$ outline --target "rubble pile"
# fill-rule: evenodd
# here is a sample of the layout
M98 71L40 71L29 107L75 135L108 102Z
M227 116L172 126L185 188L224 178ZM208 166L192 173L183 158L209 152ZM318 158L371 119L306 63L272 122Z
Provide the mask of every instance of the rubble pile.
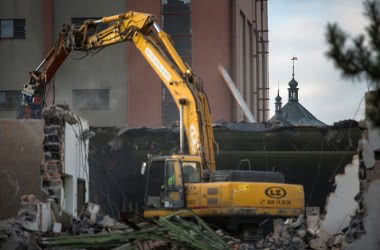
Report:
M30 242L30 233L23 229L21 223L17 220L13 218L2 221L0 221L0 249L2 250L15 249L36 249L35 245L34 244ZM31 247L27 247L28 244Z
M195 249L242 249L240 245L240 241L225 234L219 234L213 230L200 218L193 213L190 219L184 219L179 216L184 213L190 213L186 210L177 212L165 217L162 217L157 220L148 220L141 217L125 224L117 221L108 216L101 213L99 205L88 203L79 218L72 218L71 226L65 228L61 231L54 230L54 226L45 232L34 230L30 225L29 218L25 215L27 207L23 209L20 217L0 222L0 249L23 249L27 250L36 249L161 249ZM37 216L38 211L33 206L29 206L28 216L33 217Z
M265 239L260 240L259 242L255 244L255 249L306 249L308 239L313 235L307 231L306 224L302 215L294 221L290 219L286 221L279 225L276 225L275 232L266 236Z
M66 235L55 237L41 237L40 242L41 246L48 249L52 248L56 249L63 248L75 249L80 248L89 249L98 248L111 249L121 247L124 249L155 249L159 246L165 249L231 249L227 242L208 226L204 221L193 213L191 221L180 217L181 213L189 211L180 211L156 220L148 220L141 218L139 222L130 222L127 224L120 223L107 216L99 214L97 205L90 205L85 212L81 215L81 219L74 222L71 231ZM238 241L230 241L230 244L238 244Z
M355 219L353 218L349 227L334 235L329 235L321 226L320 222L321 220L318 208L311 207L306 210L306 219L302 214L296 219L288 219L281 223L275 224L273 233L268 235L263 239L253 245L254 246L247 245L247 248L242 248L240 249L271 250L304 250L308 249L319 250L340 250L344 249L355 239L360 236L357 234L352 232L359 232L358 227L361 227L355 223Z

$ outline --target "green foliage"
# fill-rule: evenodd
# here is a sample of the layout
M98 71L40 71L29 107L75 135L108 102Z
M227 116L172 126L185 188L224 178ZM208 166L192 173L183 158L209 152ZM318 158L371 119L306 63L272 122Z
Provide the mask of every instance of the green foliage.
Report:
M372 94L368 96L367 103L372 107L367 110L367 116L373 121L375 125L380 126L380 0L366 0L364 3L364 15L369 19L369 24L365 29L367 37L363 34L351 39L352 43L351 45L346 45L348 36L336 23L332 24L328 24L326 36L329 48L326 54L329 59L333 60L334 64L341 72L343 77L353 79L365 79L369 81L374 88L374 90ZM366 38L368 38L368 42L366 42Z

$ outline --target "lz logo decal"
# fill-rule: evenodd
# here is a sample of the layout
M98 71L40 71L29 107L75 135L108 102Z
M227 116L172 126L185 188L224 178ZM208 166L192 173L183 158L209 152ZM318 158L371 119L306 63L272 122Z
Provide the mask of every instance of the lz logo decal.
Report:
M266 197L267 196L271 198L279 199L285 197L287 193L286 190L280 187L270 187L265 190Z

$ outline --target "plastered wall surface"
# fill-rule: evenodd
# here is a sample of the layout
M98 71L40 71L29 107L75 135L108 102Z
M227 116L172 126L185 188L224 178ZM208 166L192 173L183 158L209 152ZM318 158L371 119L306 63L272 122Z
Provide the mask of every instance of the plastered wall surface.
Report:
M37 198L41 198L40 183L40 166L43 154L42 148L43 136L43 120L0 120L0 220L13 216L15 216L20 206L20 197L25 194L34 194Z
M65 178L68 177L69 183L65 183L65 187L71 186L66 190L65 188L65 202L64 209L71 214L76 215L80 213L77 200L78 192L78 179L83 180L85 184L85 189L86 191L84 197L85 202L88 202L89 196L89 180L88 157L88 140L82 140L83 136L83 132L89 129L88 122L82 119L79 119L79 123L71 125L65 122L65 151L64 155L65 161L64 174L65 172Z

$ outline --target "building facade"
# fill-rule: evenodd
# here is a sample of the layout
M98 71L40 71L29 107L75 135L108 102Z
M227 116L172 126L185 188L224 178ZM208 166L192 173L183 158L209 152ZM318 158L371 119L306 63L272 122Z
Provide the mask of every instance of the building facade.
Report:
M181 56L203 80L205 90L208 96L214 121L242 121L244 117L218 71L218 64L222 65L228 70L258 122L268 120L269 111L268 106L268 24L266 0L144 0L85 0L81 1L35 0L33 4L20 0L2 0L0 6L0 118L14 118L20 101L22 84L28 79L28 72L36 68L57 39L63 24L79 24L86 19L112 15L130 10L154 14L163 28L172 38L176 48ZM58 71L48 90L47 103L66 104L74 111L89 121L92 126L106 126L151 127L166 126L178 120L178 114L172 98L148 64L134 47L133 43L122 43L107 48L95 55L79 59L84 55L73 51Z

